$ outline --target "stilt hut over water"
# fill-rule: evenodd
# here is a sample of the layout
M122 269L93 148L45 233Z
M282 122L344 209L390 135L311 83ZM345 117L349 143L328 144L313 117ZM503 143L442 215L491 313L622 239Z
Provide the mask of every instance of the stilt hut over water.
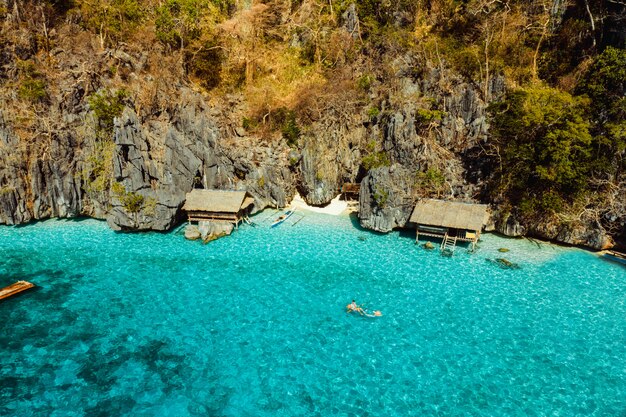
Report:
M482 230L488 219L488 205L455 202L432 199L424 199L417 202L409 221L417 226L416 243L420 235L438 238L442 238L441 250L454 251L457 241L470 242L473 250Z
M186 195L186 200L182 209L187 212L189 222L196 221L215 221L232 223L236 226L249 215L253 206L254 200L246 191L213 190L195 189Z

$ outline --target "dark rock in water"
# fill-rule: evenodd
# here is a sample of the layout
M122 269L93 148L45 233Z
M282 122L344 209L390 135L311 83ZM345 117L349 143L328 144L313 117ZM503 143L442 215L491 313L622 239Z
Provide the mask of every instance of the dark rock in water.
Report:
M435 246L430 242L425 242L422 246L424 249L431 250L435 248Z
M497 265L503 269L520 269L520 266L516 263L514 263L504 258L491 259L487 258L486 260Z
M497 258L496 261L497 262L502 265L508 267L510 267L514 264L506 259L502 258Z
M358 238L360 241L364 241L367 239L363 236L359 236Z

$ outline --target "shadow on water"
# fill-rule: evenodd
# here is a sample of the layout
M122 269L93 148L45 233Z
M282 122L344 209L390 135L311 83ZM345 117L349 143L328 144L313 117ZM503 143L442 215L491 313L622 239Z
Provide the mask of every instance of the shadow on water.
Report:
M94 332L89 320L81 320L77 314L60 307L36 318L36 322L31 322L26 326L16 326L9 329L0 329L0 345L9 359L13 358L8 366L0 367L0 415L15 415L15 410L7 409L6 404L38 396L55 389L68 389L72 386L59 385L51 386L49 381L64 370L66 360L75 361L79 367L73 384L87 386L93 400L89 406L85 405L85 415L96 416L129 415L137 405L135 392L125 392L114 395L116 386L123 385L126 378L133 377L142 382L137 386L137 390L158 391L167 396L175 396L174 391L185 391L185 381L191 380L194 367L190 357L178 353L175 343L162 340L148 340L142 343L133 342L133 334L123 332L113 337ZM32 346L28 349L44 349L48 352L46 361L25 362L20 365L29 367L29 376L17 376L16 367L24 353L24 346ZM85 344L84 353L76 353L69 357L56 357L55 352L76 352L77 344ZM51 415L54 411L51 405L44 404L36 411L42 415ZM214 363L205 365L204 374L208 382L214 371ZM206 399L195 405L203 414L207 407L215 408L216 404L202 404ZM68 336L65 332L71 322L72 334ZM218 402L218 409L225 405Z
M78 217L62 219L58 219L69 223L79 223L92 220L95 220L104 222L106 220L100 219L98 219L90 217L85 216L82 216Z
M415 240L415 230L413 229L399 229L398 231L400 237L410 239Z
M119 379L124 378L124 373L120 374L119 370L130 364L142 370L144 374L136 376L144 380L143 384L136 389L150 388L155 383L165 396L173 395L173 392L185 389L185 381L190 379L192 366L191 359L182 354L174 354L175 346L162 340L153 340L137 345L127 343L129 334L118 337L116 341L105 346L100 340L93 343L87 353L81 370L77 376L88 385L98 401L95 406L85 409L86 415L97 416L128 415L137 404L134 399L135 393L122 394L111 397L110 395L116 385L120 383ZM208 366L206 373L210 373L211 366Z
M34 272L23 272L28 270L26 265L24 268L12 268L10 273L6 274L0 274L0 288L10 285L18 281L27 281L33 283L36 287L26 292L31 292L37 288L40 290L43 285L40 285L41 281L47 282L52 279L55 280L66 275L64 272L59 270L53 270L45 269ZM82 274L75 274L71 277L82 277Z
M31 271L37 268L33 268L33 265L36 261L32 251L28 250L12 250L9 256L0 259L0 268L5 270L12 275L21 275L26 273L26 271ZM2 274L1 273L0 278L1 280Z
M83 216L78 217L64 218L55 218L35 219L28 222L14 225L9 227L21 228L25 228L37 224L46 222L52 220L59 222L70 223L81 223L87 221L94 220L103 222L106 220Z
M368 234L376 236L382 236L387 234L383 232L381 232L376 231L369 229L367 229L361 226L358 217L357 213L350 213L349 215L350 221L353 227L359 231Z
M370 230L366 229L361 226L358 218L358 214L356 213L351 213L350 212L349 217L351 223L354 228L360 231L367 232L373 232Z
M126 415L130 415L130 413L137 404L137 403L133 398L133 394L128 395L119 395L102 400L97 403L96 406L85 409L87 415L95 417L107 417L117 415L117 416Z
M75 284L71 282L57 282L41 285L37 280L26 276L26 280L34 283L35 287L8 298L0 301L0 316L5 317L0 322L0 346L3 346L4 331L11 329L7 343L15 341L17 347L23 345L28 338L33 338L35 343L43 336L48 336L52 329L59 328L65 324L75 322L78 315L63 307L63 303L75 292ZM20 313L24 303L28 305L46 305L46 314L32 315ZM78 281L84 276L80 274L75 274L67 277L71 281ZM55 276L63 273L54 272ZM53 274L45 274L49 277Z
M359 221L357 213L350 213L349 217L352 226L357 230L364 233L359 236L359 240L363 241L367 240L368 235L371 236L383 236L388 234L388 233L376 231L362 227ZM414 240L415 238L415 230L410 228L402 228L400 229L394 229L394 232L397 232L399 237Z
M28 269L32 267L32 264L26 264L12 269L10 274L0 275L0 279L12 280L28 280L43 276L51 278L59 278L65 275L64 271L60 270L46 269L36 270Z

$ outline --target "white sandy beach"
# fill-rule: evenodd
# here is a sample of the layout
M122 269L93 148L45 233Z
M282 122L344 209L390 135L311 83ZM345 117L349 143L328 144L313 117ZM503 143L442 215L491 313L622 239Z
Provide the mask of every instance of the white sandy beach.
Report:
M334 215L340 215L348 212L349 205L347 201L340 200L340 194L332 200L327 206L321 207L316 207L308 205L302 198L299 194L296 194L294 198L290 204L290 207L294 208L301 209L313 212Z

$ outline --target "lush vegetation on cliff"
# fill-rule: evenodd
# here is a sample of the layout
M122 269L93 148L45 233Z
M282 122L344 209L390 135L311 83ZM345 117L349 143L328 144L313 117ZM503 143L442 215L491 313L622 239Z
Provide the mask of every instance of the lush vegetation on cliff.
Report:
M91 130L95 142L84 177L88 192L106 191L111 187L108 162L114 118L128 102L145 113L158 114L167 106L156 85L187 82L204 92L208 100L228 100L229 93L243 95L248 110L238 123L261 139L281 135L292 149L301 149L312 125L340 126L357 113L369 124L384 123L401 101L397 61L409 63L410 71L401 75L416 80L426 78L428 69L437 72L440 91L451 91L453 75L474 86L490 109L490 131L481 156L490 167L483 196L491 202L518 207L524 217L533 217L593 210L598 221L604 213L597 207L614 205L615 192L624 181L624 155L626 151L626 61L624 27L626 5L613 0L497 0L352 1L344 0L33 0L1 0L0 17L5 22L0 33L0 91L13 115L14 128L34 155L38 154L36 143L46 133L42 126L55 124L46 111L51 95L65 94L55 81L60 67L54 58L60 48L98 48L103 54L132 47L146 54L144 69L151 75L142 88L129 88L134 73L124 64L81 71L92 91L81 91L92 111ZM415 109L417 134L434 140L446 111L444 100L419 93L409 99ZM417 195L440 195L448 188L444 166L421 164L414 176ZM359 142L363 171L395 164L394 153L382 148L382 135ZM96 79L104 73L108 82ZM122 64L124 55L115 56ZM79 72L78 63L71 71Z

